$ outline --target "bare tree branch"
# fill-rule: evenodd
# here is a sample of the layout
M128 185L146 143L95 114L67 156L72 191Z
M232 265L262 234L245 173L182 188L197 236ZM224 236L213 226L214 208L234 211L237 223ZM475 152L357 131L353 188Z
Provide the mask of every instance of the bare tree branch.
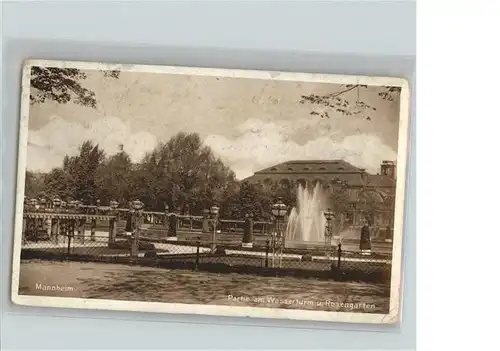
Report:
M368 89L368 86L358 84L354 85L350 84L348 85L342 85L342 91L324 95L311 94L307 95L302 95L299 103L303 104L307 103L313 105L322 107L324 109L331 109L331 112L337 112L347 116L363 114L365 115L365 119L371 120L370 111L376 111L376 107L370 105L359 99L359 89ZM382 91L378 94L383 100L391 101L395 101L396 95L400 93L401 87L384 86ZM343 97L343 95L355 89L358 89L358 98L353 105L348 99ZM328 111L320 111L313 110L310 114L319 116L322 118L330 118Z

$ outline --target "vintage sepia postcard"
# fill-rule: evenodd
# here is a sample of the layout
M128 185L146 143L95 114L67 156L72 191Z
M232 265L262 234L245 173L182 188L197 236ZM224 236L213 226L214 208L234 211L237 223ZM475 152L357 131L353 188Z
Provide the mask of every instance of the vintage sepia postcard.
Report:
M401 316L402 248L409 109L409 87L405 79L392 78L198 68L29 60L23 69L12 289L12 301L21 305L305 320L368 323L398 323Z

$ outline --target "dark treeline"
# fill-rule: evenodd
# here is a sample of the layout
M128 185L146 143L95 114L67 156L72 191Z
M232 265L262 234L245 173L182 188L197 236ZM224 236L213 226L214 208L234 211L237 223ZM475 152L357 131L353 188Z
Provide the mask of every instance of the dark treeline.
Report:
M132 163L130 156L121 147L119 152L113 155L108 155L97 145L88 140L81 145L77 156L65 156L61 167L53 169L47 174L27 172L25 192L27 197L45 196L51 198L59 197L64 200L79 200L86 204L96 204L98 199L102 205L108 205L111 200L119 201L121 207L126 207L129 201L139 199L144 203L147 210L164 211L166 204L171 209L177 209L183 214L199 215L204 210L215 204L220 205L221 217L226 218L243 218L245 214L251 212L257 219L268 219L270 207L277 197L281 197L289 205L295 205L295 185L283 186L272 184L263 188L237 181L233 171L214 155L211 149L203 144L198 134L178 133L167 142L159 144L138 163Z

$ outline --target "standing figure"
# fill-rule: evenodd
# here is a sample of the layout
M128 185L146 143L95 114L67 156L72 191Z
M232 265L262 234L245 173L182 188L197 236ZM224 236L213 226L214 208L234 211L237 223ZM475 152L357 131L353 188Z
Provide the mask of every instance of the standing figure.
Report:
M362 254L371 254L371 243L370 230L367 222L365 221L362 228L361 227L360 245L360 249Z

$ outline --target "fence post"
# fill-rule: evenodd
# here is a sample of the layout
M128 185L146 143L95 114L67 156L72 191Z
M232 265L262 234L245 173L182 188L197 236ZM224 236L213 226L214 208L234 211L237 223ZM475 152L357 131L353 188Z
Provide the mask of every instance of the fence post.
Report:
M22 244L25 245L26 243L26 233L28 226L28 222L27 218L23 216L23 220L22 235Z
M190 231L194 230L193 229L193 218L191 215L189 219L190 221Z
M117 222L115 218L113 218L109 220L109 224L108 243L108 247L112 247L115 242L116 235L117 229Z
M66 220L61 218L60 220L59 218L59 232L62 237L63 235L63 243L66 239L65 240L66 232Z
M69 257L71 253L71 236L68 235L68 241L67 252L67 256Z
M69 220L71 221L67 226L67 235L68 239L67 254L68 258L71 254L71 238L72 238L74 234L74 230L75 224L73 223L77 220Z
M50 229L50 241L53 242L55 241L55 220L54 218L50 218L49 221L51 222Z
M85 219L80 219L78 225L78 235L82 244L84 243L85 239Z
M201 238L199 235L197 238L197 247L196 254L195 269L196 271L199 267L200 249L201 242Z
M247 213L244 224L244 229L242 241L242 247L246 247L249 248L253 247L253 217L251 213Z
M117 220L115 219L112 220L111 236L111 240L113 244L115 243L117 232Z
M269 250L269 239L266 239L265 257L265 268L268 268Z
M169 226L170 228L169 219L169 214L168 209L165 209L164 218L164 224L166 236L167 239L169 235Z
M340 271L341 264L342 247L342 245L340 242L338 245L338 258L337 267Z
M60 222L60 220L58 219L53 219L52 229L52 233L54 243L57 244L58 244L59 240Z
M170 241L177 241L177 231L179 224L179 218L176 213L173 213L169 215L169 220L168 218L169 226L167 236L167 240Z
M91 222L91 236L90 240L92 241L96 241L95 235L96 231L96 219L92 219Z
M33 233L34 241L37 242L38 242L39 232L39 226L40 226L39 222L40 222L38 218L35 218L34 221L34 229Z

